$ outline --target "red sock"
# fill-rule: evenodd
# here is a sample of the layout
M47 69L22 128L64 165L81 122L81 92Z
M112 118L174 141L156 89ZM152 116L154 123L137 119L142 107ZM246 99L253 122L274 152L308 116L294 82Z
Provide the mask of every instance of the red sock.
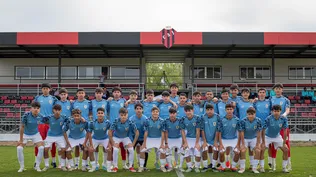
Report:
M290 154L290 141L288 140L286 140L286 144L288 147L288 157L292 156Z
M125 162L126 158L126 151L123 145L123 143L118 144L120 145L121 154L122 160L124 160Z
M56 156L56 144L54 143L53 142L51 152L51 156L54 157Z
M277 150L275 148L273 143L271 146L271 154L272 158L276 158L277 154Z

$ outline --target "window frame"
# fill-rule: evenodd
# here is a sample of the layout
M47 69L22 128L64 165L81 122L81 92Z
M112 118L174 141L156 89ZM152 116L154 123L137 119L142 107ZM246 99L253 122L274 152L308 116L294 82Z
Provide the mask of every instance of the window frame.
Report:
M239 79L242 80L271 80L272 73L271 68L271 66L267 65L240 65L239 68ZM257 78L256 77L257 72L257 68L269 68L269 77ZM253 68L254 72L254 78L248 78L248 68ZM242 77L241 70L243 68L247 68L247 77L245 78Z
M195 78L193 75L192 77L192 64L189 68L190 70L189 74L189 78L192 79L193 76L195 81L196 80L222 80L222 66L220 65L208 65L204 66L200 65L194 65L194 70L198 68L204 68L204 78ZM213 78L207 78L207 68L213 68L213 74ZM215 78L214 75L215 77L215 70L214 68L220 68L220 76L219 78Z
M295 66L291 65L293 66L288 66L288 79L291 80L312 80L316 79L316 74L314 77L313 74L313 68L316 68L316 66L312 65L314 66L310 66L294 65ZM297 68L303 68L303 72L302 70L303 76L301 77L297 77ZM290 70L291 68L295 68L296 73L295 78L290 76ZM305 72L305 68L310 68L310 76L312 77L307 77L306 79Z
M46 67L44 66L40 66L40 65L38 66L15 66L14 71L14 80L45 80L46 78ZM32 78L32 68L42 68L44 69L43 76L42 78ZM28 78L24 78L20 77L17 76L17 72L18 68L29 68L29 74Z
M140 66L136 65L130 65L126 66L122 65L113 65L115 66L110 66L108 70L108 78L111 80L132 80L139 79L139 73L137 77L136 75L135 78L130 77L126 77L126 68L138 68L139 71L141 69ZM123 76L120 78L111 78L113 77L111 71L112 73L112 68L125 68L124 72L124 76Z

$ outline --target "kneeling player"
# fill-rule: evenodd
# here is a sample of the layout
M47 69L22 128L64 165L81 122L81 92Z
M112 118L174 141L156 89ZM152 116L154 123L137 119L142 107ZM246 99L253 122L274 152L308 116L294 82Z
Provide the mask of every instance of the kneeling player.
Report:
M97 119L90 123L89 128L91 132L92 133L93 133L92 139L92 143L94 151L97 151L97 149L101 144L103 147L103 162L102 166L103 170L108 170L106 171L111 172L111 166L112 162L111 161L109 157L108 159L108 154L111 154L111 145L109 144L108 133L109 128L110 130L110 125L111 125L109 121L104 119L104 117L105 109L101 107L97 109ZM97 162L97 157L95 157L95 158Z
M32 103L31 104L31 111L26 113L22 116L20 131L20 138L17 147L17 153L18 159L20 166L20 170L19 168L18 172L22 172L25 170L24 167L24 157L23 148L29 139L30 140L38 147L38 154L36 157L36 163L35 170L39 172L41 172L40 165L43 155L44 147L44 143L39 133L38 129L38 125L41 121L43 117L39 116L40 108L41 107L39 102L34 102Z
M128 113L127 109L123 108L120 108L119 113L120 117L116 119L110 127L109 136L110 141L113 146L113 159L114 167L112 171L113 172L117 172L118 170L118 158L119 144L122 143L124 147L128 146L127 147L129 154L128 153L129 163L129 171L133 172L137 172L136 171L133 167L134 155L134 150L133 148L136 143L138 139L139 133L136 126L132 121L128 120ZM135 134L134 140L132 143L130 139L129 135L133 130Z
M203 116L201 120L201 130L203 141L202 149L203 149L202 155L204 168L202 169L202 173L203 172L207 171L208 168L212 168L214 172L215 170L216 172L216 164L218 157L218 142L219 141L215 140L218 135L217 130L218 124L220 120L220 118L218 114L214 113L214 106L211 104L206 104L205 108L206 112ZM210 160L211 164L208 165L208 155Z
M261 119L256 117L256 111L253 107L249 107L247 111L247 117L240 122L241 131L240 134L240 144L241 149L240 162L240 168L239 173L244 173L245 170L246 152L249 147L249 150L255 153L254 160L250 160L250 164L252 167L252 171L255 173L260 173L257 169L258 162L260 157L260 152L261 132L262 127L261 120Z
M263 126L262 135L266 134L264 135L266 136L262 136L262 146L265 145L265 147L269 147L269 144L273 144L275 149L276 149L280 148L283 152L283 161L282 165L284 174L285 173L289 173L289 170L286 168L288 164L288 148L286 144L287 136L286 132L284 135L282 140L282 138L279 132L282 129L286 130L288 127L288 122L286 118L280 115L281 111L281 106L279 105L273 105L272 108L272 115L268 116ZM263 149L261 153L260 160L260 164L261 168L264 167L264 153L265 149ZM274 171L275 169L271 170Z
M43 118L43 122L49 124L49 127L48 134L45 140L45 147L44 156L45 168L42 170L44 171L48 170L49 166L49 157L48 152L50 148L51 148L53 143L56 143L60 149L58 153L61 154L61 160L59 163L61 164L61 168L63 171L67 171L66 167L65 166L65 149L66 145L65 144L65 140L63 134L63 130L62 128L64 124L68 122L68 118L66 116L62 115L61 114L62 107L58 104L57 104L53 106L53 115Z

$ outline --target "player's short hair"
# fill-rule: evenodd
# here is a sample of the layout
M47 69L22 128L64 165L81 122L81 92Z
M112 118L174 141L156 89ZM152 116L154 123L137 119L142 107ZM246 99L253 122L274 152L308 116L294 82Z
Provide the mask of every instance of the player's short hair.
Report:
M120 87L117 86L112 89L112 93L115 93L113 92L118 91L122 93L122 91Z
M191 105L185 105L184 108L185 111L188 111L193 110L193 106Z
M214 106L211 104L207 103L205 107L206 111L208 109L214 109Z
M134 109L138 109L136 108L139 107L143 109L143 105L140 103L136 103L134 107Z
M260 88L259 87L258 92L263 91L267 92L266 91L266 89L264 88Z
M272 107L272 111L274 110L278 111L277 110L281 111L282 109L280 105L273 105Z
M97 110L98 113L100 111L105 112L105 109L101 107L100 106Z
M161 95L164 96L168 96L169 98L170 94L168 91L163 91Z
M84 92L86 91L82 88L77 89L77 92L76 93L80 92Z
M154 107L151 109L151 113L152 112L156 110L159 112L160 112L159 108L158 107Z
M59 94L65 93L68 94L68 92L66 88L62 88L59 90Z
M57 104L56 103L53 107L53 110L62 110L62 109L61 105Z
M119 114L127 114L128 112L129 111L125 108L123 107L119 109Z
M221 94L225 93L229 93L229 91L225 89L224 88L221 92Z
M245 92L249 92L250 94L250 89L248 88L242 88L241 93Z
M278 88L282 88L283 90L283 84L279 83L278 83L274 85L272 89Z
M148 89L146 92L146 94L154 94L154 91L152 89Z
M171 83L169 87L170 88L174 87L179 88L177 84L175 83Z
M193 94L193 96L197 96L200 95L201 96L202 95L201 92L197 91L196 90Z
M73 109L72 111L72 115L79 114L81 114L81 110L79 109Z
M130 95L138 95L137 91L135 90L131 90L129 94Z
M239 88L237 84L233 84L230 86L230 90L235 90L235 89L239 90Z
M233 108L234 110L234 106L231 104L226 104L225 109L229 108Z
M205 94L209 92L212 93L214 92L211 90L207 90L205 93Z
M177 110L174 108L172 106L169 110L169 113L177 113Z
M49 83L42 83L41 86L41 88L49 88L50 90L51 86Z
M187 98L187 97L186 93L180 93L179 97L180 96L183 96Z
M95 89L95 93L104 93L104 90L100 87L99 87Z
M35 101L31 103L31 107L34 108L40 108L41 106L41 104L39 102Z
M256 112L255 108L253 107L249 107L247 110L247 115L248 113L251 114L255 114Z

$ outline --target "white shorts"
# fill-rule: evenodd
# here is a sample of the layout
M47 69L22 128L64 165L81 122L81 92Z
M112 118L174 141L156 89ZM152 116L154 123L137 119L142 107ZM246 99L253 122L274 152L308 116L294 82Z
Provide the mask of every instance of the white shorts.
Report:
M73 148L77 146L79 146L79 144L83 144L85 140L85 137L78 139L68 138L70 143L71 148L68 148L67 151L70 151L72 147Z
M106 149L107 149L109 141L109 139L100 140L92 139L93 144L93 148L95 149L100 145L101 145Z
M174 139L168 138L168 144L169 148L172 148L170 149L175 148L180 148L182 145L182 138L181 137L179 138Z
M161 138L149 138L148 136L146 143L146 148L148 149L155 148L159 149L161 145Z
M36 135L29 135L23 134L23 144L25 144L28 142L26 141L31 141L35 144L39 142L42 142L43 141L42 138L39 133L34 134Z
M122 141L123 145L123 146L127 146L128 144L132 144L132 143L129 137L121 138L113 137L113 140L115 144L120 144Z
M245 141L245 145L248 149L249 146L252 151L255 147L257 142L257 138L252 138L254 139L244 139Z
M45 142L45 148L51 148L53 143L56 143L57 147L58 145L58 150L60 150L60 148L65 148L66 146L65 140L63 136L55 136L57 137L51 136L47 136L44 142Z
M200 157L201 155L202 149L201 149L198 151L195 147L196 142L196 138L185 138L187 139L188 147L189 148L186 154L185 153L185 157L191 156L195 156ZM201 147L201 141L199 142L200 144Z
M265 146L268 147L270 146L268 145L272 143L274 144L274 148L277 149L280 147L283 147L283 140L280 134L278 137L274 138L272 138L265 136Z
M229 147L234 148L237 146L238 141L237 137L236 139L222 139L222 142L225 149Z

